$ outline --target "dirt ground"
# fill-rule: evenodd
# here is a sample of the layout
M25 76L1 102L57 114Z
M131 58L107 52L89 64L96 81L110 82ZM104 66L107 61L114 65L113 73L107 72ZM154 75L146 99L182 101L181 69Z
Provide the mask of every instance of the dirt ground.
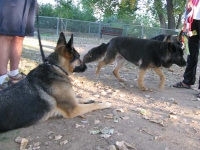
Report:
M121 76L125 78L126 82L120 82L113 76L112 71L114 64L107 66L101 70L100 78L95 78L95 72L97 63L90 63L88 69L83 73L77 73L70 76L75 91L78 98L87 98L98 101L106 101L112 103L111 108L102 110L95 111L73 119L53 118L45 122L28 127L15 130L0 134L0 150L19 150L20 144L15 141L18 136L27 139L28 143L25 149L34 150L98 150L132 150L195 150L200 149L200 99L196 99L197 85L193 85L193 89L177 89L170 86L175 83L182 80L182 76L185 68L181 68L173 64L172 68L175 72L171 72L163 68L163 71L166 76L166 82L165 87L162 91L158 87L159 79L152 69L148 71L145 77L145 85L153 91L141 92L137 85L138 71L138 67L127 62L120 72ZM21 63L21 71L27 73L41 61L37 38L26 38L24 42L24 48ZM79 42L75 43L75 47L82 55L93 47L99 45L94 43L87 44ZM47 39L42 41L46 55L53 51L56 44L56 40Z

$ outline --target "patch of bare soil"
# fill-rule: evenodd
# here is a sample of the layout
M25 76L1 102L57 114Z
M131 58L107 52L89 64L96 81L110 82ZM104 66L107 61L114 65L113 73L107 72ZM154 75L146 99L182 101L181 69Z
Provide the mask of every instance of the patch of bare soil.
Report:
M152 92L141 92L137 86L138 68L132 64L128 63L123 67L120 73L126 80L126 82L118 82L112 73L115 64L109 65L102 69L100 74L100 78L96 78L95 74L97 63L90 63L86 72L78 74L78 73L71 75L72 84L78 98L89 98L98 101L107 101L112 103L111 108L92 112L81 117L77 117L73 119L53 118L45 122L28 127L15 130L0 134L0 149L5 150L17 150L21 147L19 143L15 141L18 136L24 138L26 149L33 150L37 149L42 150L115 150L115 149L122 150L195 150L200 149L200 99L197 99L195 95L197 92L197 85L194 85L194 89L177 89L170 86L175 83L182 80L182 76L185 68L181 68L173 64L172 68L175 72L171 72L163 68L164 73L167 77L165 87L162 91L158 88L159 78L152 70L148 71L145 77L145 83L146 87L151 88ZM24 49L21 64L21 70L27 73L38 64L41 60L37 39L35 38L26 38L24 44ZM82 55L88 51L92 47L99 45L99 43L89 44L76 43L75 47ZM42 40L46 56L52 51L56 44L56 40Z

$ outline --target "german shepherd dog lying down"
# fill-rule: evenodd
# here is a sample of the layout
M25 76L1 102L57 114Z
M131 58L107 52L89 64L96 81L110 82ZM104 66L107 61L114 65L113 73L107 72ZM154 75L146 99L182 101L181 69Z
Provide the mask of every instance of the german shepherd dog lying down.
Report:
M97 47L91 49L83 58L83 63L88 63L96 61L99 61L97 70L95 75L99 76L100 70L102 67L115 61L116 61L116 65L113 71L114 76L120 81L125 81L119 76L119 71L124 64L126 60L134 64L138 64L140 68L138 82L139 89L143 91L148 90L144 85L144 79L145 73L149 68L153 68L155 72L159 75L160 79L159 87L163 89L165 81L165 76L162 71L161 67L169 68L173 63L181 67L185 66L186 62L183 56L183 51L179 45L173 43L156 41L154 40L143 39L128 37L117 37L112 39L109 43L105 44L104 43Z
M54 52L49 55L46 59L45 63L41 64L30 72L25 79L24 79L10 87L1 91L0 94L0 132L2 132L18 128L29 126L34 124L40 122L44 121L51 117L57 116L61 116L65 118L71 118L90 112L94 110L108 108L111 104L106 102L102 103L85 103L78 101L72 88L72 85L68 76L69 73L76 72L84 72L87 68L85 64L80 60L80 56L78 52L74 49L73 44L73 34L67 44L63 33L61 33Z

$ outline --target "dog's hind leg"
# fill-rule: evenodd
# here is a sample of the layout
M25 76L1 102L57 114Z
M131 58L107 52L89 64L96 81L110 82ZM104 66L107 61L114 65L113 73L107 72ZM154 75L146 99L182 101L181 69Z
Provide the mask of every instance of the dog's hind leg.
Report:
M165 83L165 76L161 69L162 68L153 68L155 72L159 75L160 79L160 81L159 88L163 88Z
M140 69L139 73L138 84L139 87L141 91L147 91L148 90L144 85L144 78L146 71L146 69Z
M119 71L123 66L125 62L125 59L121 56L117 56L116 61L116 65L113 71L114 76L121 82L122 82L126 81L120 77L119 72Z

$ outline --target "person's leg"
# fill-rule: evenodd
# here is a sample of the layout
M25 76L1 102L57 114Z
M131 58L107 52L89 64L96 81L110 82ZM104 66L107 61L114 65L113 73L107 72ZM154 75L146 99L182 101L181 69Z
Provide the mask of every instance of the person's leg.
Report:
M1 55L0 62L0 90L5 88L11 85L12 83L8 81L7 68L8 63L10 54L9 44L10 46L13 37L9 36L0 35L0 46L1 44L0 53L0 57Z
M195 30L197 31L197 35L193 36L188 38L188 44L190 52L190 55L188 55L187 62L187 64L185 72L183 77L184 77L183 83L187 85L194 85L194 84L196 80L196 72L198 60L199 52L199 34L198 36L199 32L199 25L198 20L194 20L192 24L192 29L191 29L192 31Z
M10 49L10 71L16 70L18 69L21 56L22 52L23 45L23 41L24 37L15 36L11 42Z
M12 81L17 82L22 79L26 77L25 76L23 73L19 73L19 64L22 52L23 46L23 41L24 37L15 36L11 42L10 51L10 69L9 76Z
M9 36L0 35L0 46L1 44L0 53L1 58L0 61L0 76L3 75L7 74L7 66L9 59L10 54L9 45L11 44L12 38L13 37Z
M188 43L190 54L187 59L187 64L186 69L184 73L184 78L183 83L187 85L194 85L194 84L196 80L196 70L198 61L199 49L199 35L197 35L195 36L189 37L188 39ZM194 20L192 24L192 31L195 30L197 31L198 27L198 20Z
M191 88L191 85L194 85L196 80L196 72L198 60L199 50L199 20L193 20L192 26L191 29L192 31L195 30L197 31L197 35L190 37L188 37L188 43L190 54L187 58L187 63L185 71L183 76L184 78L182 82L179 82L173 85L173 87L180 88Z

